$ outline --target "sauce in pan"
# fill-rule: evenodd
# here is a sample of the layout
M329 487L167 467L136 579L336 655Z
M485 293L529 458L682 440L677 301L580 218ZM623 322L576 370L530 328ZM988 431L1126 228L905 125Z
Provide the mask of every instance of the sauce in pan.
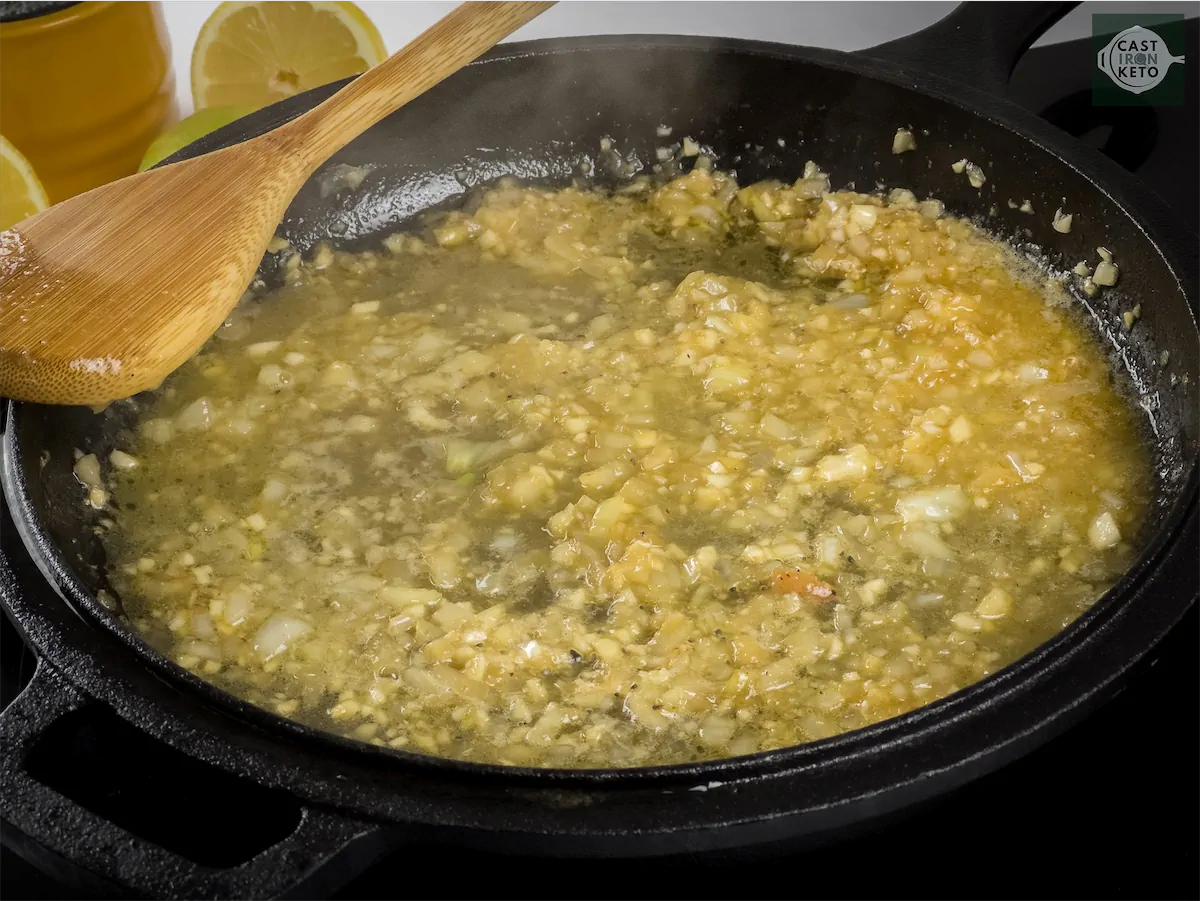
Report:
M93 456L76 467L96 503L112 503L116 526L106 537L115 584L138 630L182 665L271 711L369 742L475 761L544 766L641 766L738 755L820 739L906 712L975 682L1026 653L1084 612L1131 563L1149 489L1149 465L1131 408L1119 397L1102 353L1070 313L1062 287L1021 268L1008 248L902 190L885 197L833 192L814 168L794 184L738 184L703 167L658 187L640 181L616 194L497 185L473 213L447 213L423 233L392 236L377 251L349 256L323 248L287 267L286 284L263 302L250 304L163 390L103 488Z

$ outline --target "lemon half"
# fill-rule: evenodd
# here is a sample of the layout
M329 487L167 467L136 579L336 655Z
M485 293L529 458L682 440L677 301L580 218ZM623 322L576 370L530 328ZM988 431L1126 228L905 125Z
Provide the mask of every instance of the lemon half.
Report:
M191 72L193 99L197 109L228 106L257 109L299 93L367 70L388 55L377 28L360 8L350 2L244 2L233 0L221 4L203 25L193 51Z
M47 194L29 162L8 140L0 136L0 230L7 229L28 217L49 207L50 203Z

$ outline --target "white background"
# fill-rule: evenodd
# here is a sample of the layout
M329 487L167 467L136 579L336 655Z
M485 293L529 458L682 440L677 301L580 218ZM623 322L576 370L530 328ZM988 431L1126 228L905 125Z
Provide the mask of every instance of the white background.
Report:
M957 2L828 2L717 2L690 2L683 0L672 2L565 0L511 37L516 40L575 35L638 33L665 33L720 36L768 40L849 51L866 48L916 31L940 19L956 6ZM219 3L205 0L166 0L164 7L171 40L181 114L192 112L189 72L192 47L202 24ZM379 29L390 52L397 50L458 3L393 0L359 3ZM1131 13L1144 4L1133 2L1098 2L1082 4L1053 28L1040 44L1089 37L1091 14L1099 12ZM1192 18L1198 14L1195 2L1145 3L1145 7L1156 13L1182 13Z

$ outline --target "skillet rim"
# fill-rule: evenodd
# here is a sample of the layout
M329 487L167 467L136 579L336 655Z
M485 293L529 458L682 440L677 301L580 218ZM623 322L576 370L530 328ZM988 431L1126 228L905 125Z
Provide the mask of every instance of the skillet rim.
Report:
M82 586L34 515L17 459L22 404L11 404L4 434L2 483L12 517L25 546L52 588L91 626L99 626L156 673L182 685L231 716L327 746L333 751L380 759L388 763L496 778L574 783L598 787L614 781L648 783L722 775L735 779L851 763L862 749L885 749L899 741L907 745L930 738L972 712L983 712L1057 673L1104 634L1107 621L1120 617L1138 593L1130 591L1174 555L1190 514L1194 517L1198 464L1195 460L1170 502L1170 510L1134 565L1084 615L1011 665L958 692L903 715L827 739L746 756L693 763L617 769L553 769L480 764L374 746L297 724L239 699L173 664L112 615ZM1009 101L871 56L750 40L663 35L621 35L551 39L503 44L470 66L474 67L511 59L612 50L728 52L812 64L891 84L991 121L1058 159L1119 207L1152 244L1183 297L1196 331L1195 280L1186 265L1188 230L1151 191L1118 166ZM163 165L257 135L305 111L345 82L338 82L278 103L206 136L165 161ZM1170 623L1121 665L1097 678L1067 709L1104 690L1153 648L1192 604L1195 596L1182 602ZM1029 729L1044 732L1061 711ZM1135 205L1122 201L1123 192L1137 196Z

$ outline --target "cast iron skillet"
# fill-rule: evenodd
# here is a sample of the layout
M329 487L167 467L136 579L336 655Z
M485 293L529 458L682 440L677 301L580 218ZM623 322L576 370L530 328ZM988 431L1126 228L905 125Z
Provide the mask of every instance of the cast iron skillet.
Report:
M344 246L367 246L417 212L505 174L562 183L610 136L619 149L652 163L660 122L713 148L719 166L736 169L744 183L766 177L795 178L808 158L821 162L837 185L907 187L1020 243L1041 246L1051 263L1068 269L1103 245L1114 251L1122 273L1119 287L1079 301L1145 415L1158 475L1145 552L1126 577L1078 622L1016 664L951 698L868 729L792 749L710 763L636 770L548 771L465 764L361 745L286 722L213 689L149 649L95 595L104 585L103 558L71 472L73 447L105 453L123 422L83 410L11 405L3 438L3 488L17 530L29 553L0 556L0 595L41 660L31 685L0 717L0 810L7 840L43 865L63 864L112 890L155 896L232 897L315 894L342 883L413 832L516 852L601 856L670 854L791 840L818 841L925 801L1005 764L1063 729L1109 695L1183 614L1196 596L1198 385L1196 241L1157 198L1113 164L998 96L1017 57L1069 7L1059 4L971 4L918 35L858 55L745 41L671 37L582 38L505 45L367 133L334 161L371 168L358 193L321 195L319 175L296 199L280 232L301 250L325 238ZM98 708L208 767L243 779L249 802L228 820L276 808L279 840L243 863L212 853L198 861L141 838L46 786L26 762L70 718ZM186 157L243 140L297 115L330 94L332 85L261 111L180 152ZM984 167L988 180L980 191L950 169L963 156ZM915 153L889 153L896 127L912 127L919 146ZM1062 236L1049 223L1059 205L1074 214L1074 230ZM1143 318L1130 332L1119 314L1141 301ZM1034 216L1009 208L1008 199L1033 201ZM210 828L216 845L227 830L218 818Z

